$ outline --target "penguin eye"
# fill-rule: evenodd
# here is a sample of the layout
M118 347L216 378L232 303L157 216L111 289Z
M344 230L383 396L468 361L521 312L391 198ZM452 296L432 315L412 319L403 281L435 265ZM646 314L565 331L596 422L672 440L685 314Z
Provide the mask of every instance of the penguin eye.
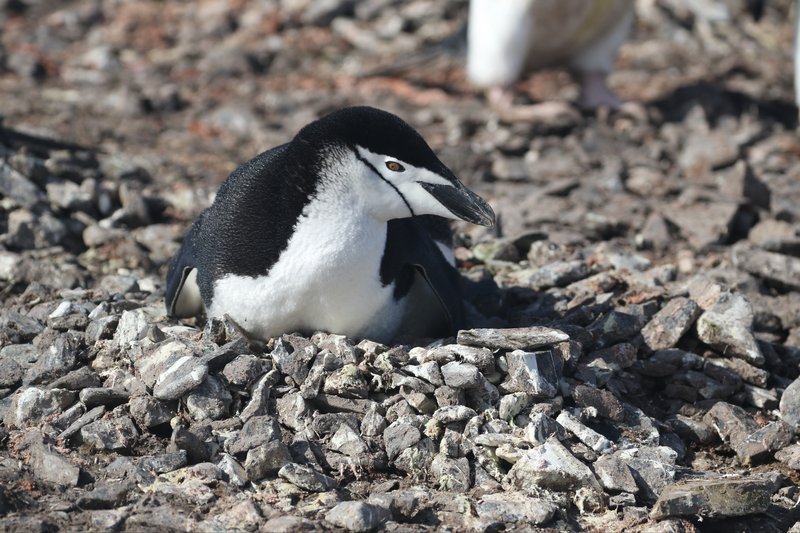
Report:
M388 169L394 172L402 172L406 169L401 164L395 161L387 161L385 164Z

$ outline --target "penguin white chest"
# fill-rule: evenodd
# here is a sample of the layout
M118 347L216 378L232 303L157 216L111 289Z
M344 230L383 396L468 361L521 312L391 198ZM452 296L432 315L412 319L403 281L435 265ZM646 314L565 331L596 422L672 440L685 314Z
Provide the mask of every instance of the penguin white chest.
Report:
M330 206L310 204L298 220L293 234L278 260L264 276L255 277L227 275L215 282L212 303L207 314L219 317L227 314L247 331L256 336L265 338L293 331L310 332L320 330L385 341L394 335L402 317L403 305L393 299L393 285L382 286L380 275L380 267L386 241L387 225L365 213L358 213L345 209L334 209Z

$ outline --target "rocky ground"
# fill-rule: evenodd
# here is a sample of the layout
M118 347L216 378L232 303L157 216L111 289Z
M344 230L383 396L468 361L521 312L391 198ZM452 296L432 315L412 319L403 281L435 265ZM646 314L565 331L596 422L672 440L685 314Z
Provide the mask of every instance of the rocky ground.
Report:
M541 72L515 87L520 103L541 102L539 120L502 122L466 84L459 52L423 55L461 27L466 1L327 0L158 2L0 0L0 299L0 531L174 531L427 530L787 531L800 519L800 446L794 437L800 423L800 195L800 143L792 90L790 1L770 2L758 23L743 11L743 2L639 0L636 32L623 48L611 84L630 103L622 112L581 114L571 103L578 91L563 71ZM190 220L208 204L217 185L237 164L291 137L301 126L328 110L351 104L370 104L396 112L419 129L454 172L491 202L502 221L492 233L461 225L457 255L462 272L477 284L469 305L472 328L451 339L407 339L390 346L325 334L250 342L225 323L170 322L162 305L164 270Z

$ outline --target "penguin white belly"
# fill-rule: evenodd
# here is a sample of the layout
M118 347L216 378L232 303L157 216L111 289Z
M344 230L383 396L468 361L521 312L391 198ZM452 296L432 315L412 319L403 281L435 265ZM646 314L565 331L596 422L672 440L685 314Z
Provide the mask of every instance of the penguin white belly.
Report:
M215 282L212 302L208 314L217 318L227 314L245 330L257 337L266 338L293 331L309 332L320 330L381 341L388 341L393 337L402 320L404 305L393 300L393 284L382 286L379 273L386 239L387 225L365 213L358 215L351 210L337 210L340 216L332 219L331 210L319 209L317 213L304 212L295 227L295 231L278 260L264 276L255 277L227 275Z
M493 0L471 0L468 33L468 74L472 82L482 86L511 84L519 78L525 69L536 69L564 63L580 70L610 71L613 65L614 56L630 25L633 12L633 0L521 0L510 2L497 2Z

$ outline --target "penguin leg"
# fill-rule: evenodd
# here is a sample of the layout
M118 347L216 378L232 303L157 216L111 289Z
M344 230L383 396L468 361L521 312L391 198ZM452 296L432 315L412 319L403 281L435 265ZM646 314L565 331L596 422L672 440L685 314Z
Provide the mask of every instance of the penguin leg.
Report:
M580 91L577 103L580 108L588 110L592 110L604 107L614 110L618 110L622 107L623 103L615 93L608 87L607 82L608 73L595 71L596 72L577 72L576 77L580 87Z
M600 107L608 107L616 110L622 108L622 102L607 85L607 77L612 72L615 60L620 47L627 37L632 25L634 13L632 4L620 18L617 24L613 25L606 34L593 41L571 58L570 65L580 85L580 92L578 100L579 107L586 109L596 109Z

